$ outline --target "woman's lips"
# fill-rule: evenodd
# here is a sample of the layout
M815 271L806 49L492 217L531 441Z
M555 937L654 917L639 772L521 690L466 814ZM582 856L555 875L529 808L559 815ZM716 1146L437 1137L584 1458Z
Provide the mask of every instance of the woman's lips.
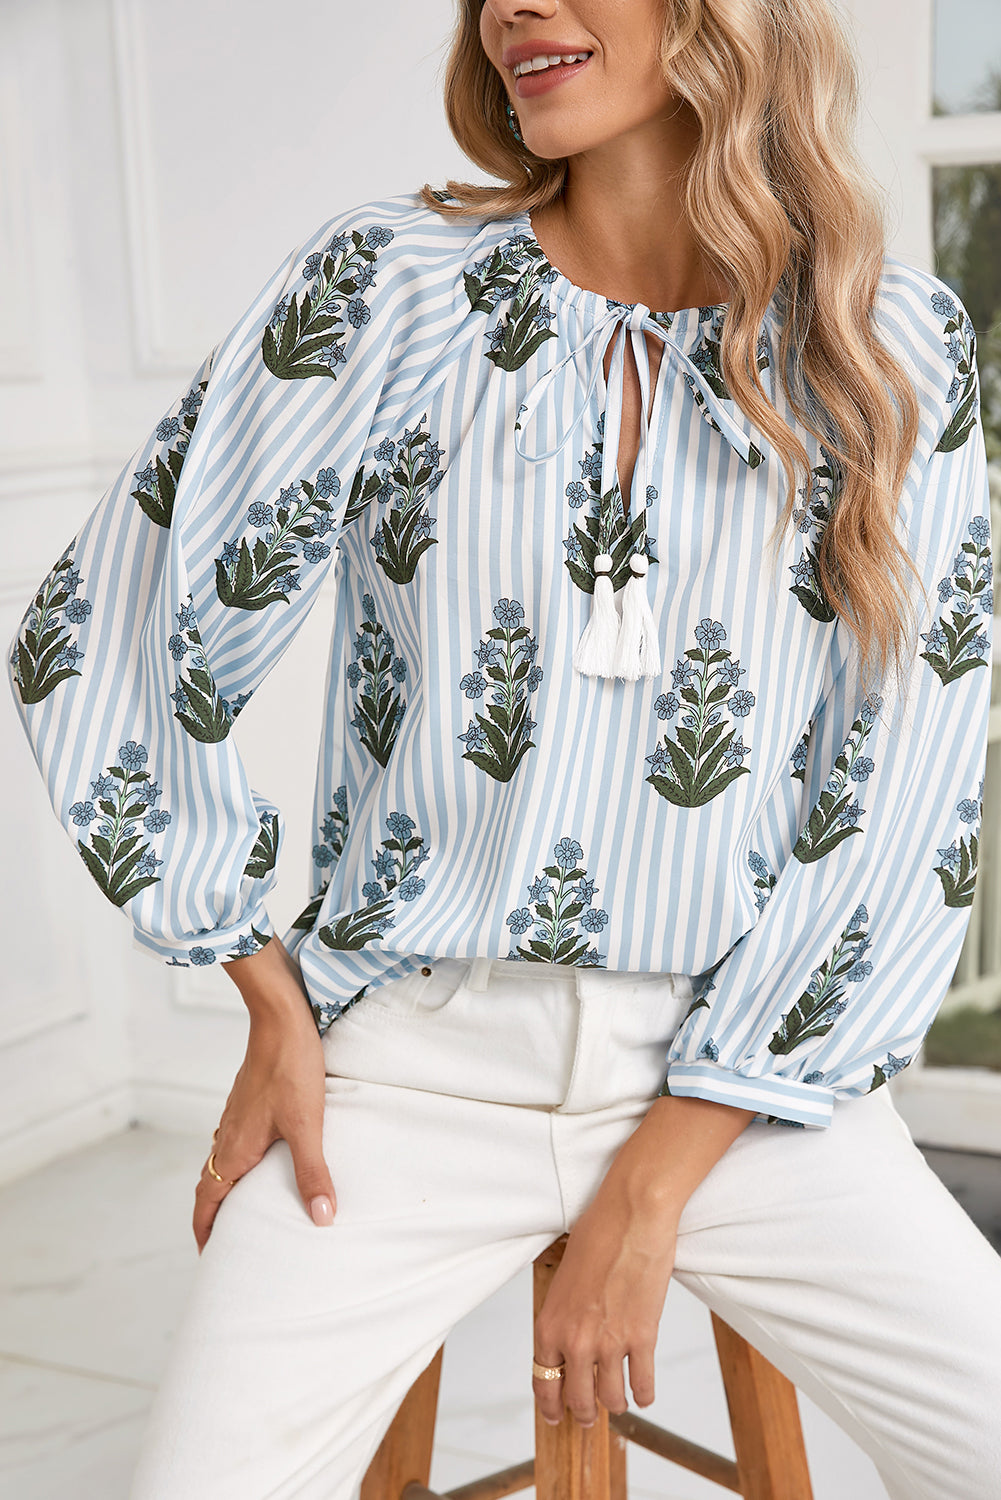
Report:
M591 59L589 57L584 60L568 64L562 64L535 72L527 73L516 78L514 82L514 89L517 97L533 97L546 92L574 76L587 66Z

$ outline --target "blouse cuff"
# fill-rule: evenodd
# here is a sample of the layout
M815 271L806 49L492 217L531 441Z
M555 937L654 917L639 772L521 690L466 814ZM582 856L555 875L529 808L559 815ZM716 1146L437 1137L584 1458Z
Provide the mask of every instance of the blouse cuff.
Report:
M662 1093L677 1096L702 1097L737 1108L757 1110L756 1119L766 1120L771 1116L791 1123L823 1128L831 1125L835 1095L833 1090L818 1084L807 1084L775 1076L759 1077L745 1075L722 1067L708 1060L689 1062L674 1059L668 1066Z
M154 937L147 933L135 930L134 946L160 958L172 967L202 967L251 955L263 948L276 931L262 901L243 915L239 924L177 939L161 936Z

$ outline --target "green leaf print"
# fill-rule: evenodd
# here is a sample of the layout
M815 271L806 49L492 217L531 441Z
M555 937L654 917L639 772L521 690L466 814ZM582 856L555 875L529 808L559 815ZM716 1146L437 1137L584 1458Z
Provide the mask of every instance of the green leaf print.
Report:
M429 500L445 475L438 465L443 452L439 444L431 441L425 415L413 430L405 429L394 460L384 472L377 496L380 503L392 502L383 513L371 538L378 564L393 582L402 585L412 581L420 556L437 542L430 532L436 518L430 514ZM386 439L376 451L376 457L393 458L394 443Z
M645 779L672 804L688 807L702 806L721 793L735 778L750 771L741 761L751 750L733 728L728 729L721 713L724 702L736 718L745 718L755 703L754 693L735 687L744 670L721 643L727 635L722 623L705 617L694 630L699 647L686 650L687 661L679 660L672 672L675 691L660 695L653 705L660 719L671 718L687 703L673 739L666 732L664 740L647 758L653 769Z
M564 836L554 847L555 864L544 867L543 876L535 879L528 887L531 906L514 909L505 920L515 936L535 928L525 947L519 943L508 955L509 959L600 967L605 956L588 944L588 935L601 932L609 920L608 913L592 904L597 887L584 868L582 846L573 838Z
M755 877L754 886L756 893L756 904L759 913L763 911L778 878L769 870L765 861L759 852L753 849L748 852L747 862Z
M955 408L935 451L947 453L954 451L965 443L976 426L978 409L976 367L976 334L970 318L962 313L953 298L943 292L934 292L930 299L934 310L946 319L943 330L948 358L957 368L946 397L949 404L955 404Z
M333 949L358 949L379 938L383 932L395 925L395 919L390 915L396 900L412 901L424 892L427 883L414 872L430 856L423 839L417 834L414 819L396 810L385 819L390 836L383 839L380 851L372 860L377 877L361 887L367 906L337 916L333 922L320 928L317 934L321 942Z
M802 554L795 564L789 565L795 580L790 589L812 618L828 624L837 618L836 612L827 600L819 581L818 555L820 543L829 521L839 488L835 468L830 461L811 469L810 481L797 492L804 502L803 508L793 508L793 518L798 532L808 533L816 526L816 534L806 543Z
M949 618L943 613L929 631L920 634L928 649L918 654L928 662L944 684L954 681L975 668L988 665L989 628L993 605L993 572L990 523L985 516L976 516L966 527L972 539L963 543L953 562L953 573L939 581L938 588L939 602L943 604L954 598L960 602L951 609Z
M978 871L979 847L979 834L982 816L984 778L981 778L977 799L965 798L956 807L962 822L977 825L968 836L953 840L949 847L937 849L939 863L933 867L943 887L944 904L948 907L970 907L973 902Z
M241 694L232 706L218 693L202 644L191 594L176 615L178 629L168 640L168 648L174 661L179 664L175 690L169 695L174 703L174 716L191 737L202 743L218 743L226 738L236 716L249 699L249 695Z
M464 285L472 311L492 312L502 301L511 300L510 312L489 331L490 349L484 356L506 372L518 369L549 339L558 335L548 326L554 315L544 299L543 287L556 279L557 274L528 235L515 234L464 272Z
M366 592L361 602L365 616L354 642L356 660L351 661L346 670L348 681L356 689L355 714L350 720L362 743L382 767L388 765L405 711L406 701L394 686L405 678L407 670L406 659L396 654L394 639L387 629L377 620L374 599Z
M899 1058L888 1052L886 1061L881 1065L874 1065L873 1079L866 1093L870 1093L887 1082L887 1080L903 1070L912 1061L910 1057Z
M659 561L651 550L654 539L646 534L646 518L642 513L627 522L617 480L606 494L601 494L602 439L605 418L602 412L598 424L599 438L579 463L582 477L567 486L566 495L571 507L578 510L590 501L589 513L583 517L582 524L572 524L564 543L567 554L565 564L575 585L584 592L593 594L596 576L595 557L601 552L612 557L610 577L614 592L623 588L632 575L628 560L634 552L643 551L651 564ZM658 497L656 489L649 485L646 497L647 504Z
M155 806L162 793L143 768L148 758L147 747L131 740L118 749L121 764L112 766L91 783L93 800L79 800L68 809L75 825L88 828L96 824L87 844L82 838L77 841L78 849L93 878L110 901L119 908L145 888L160 881L154 870L163 862L155 857L151 839L164 831L171 821L170 813ZM144 840L143 832L152 836Z
M510 781L522 759L535 744L530 736L537 723L529 714L529 694L536 691L543 677L543 670L534 663L539 643L521 622L525 610L518 600L502 598L495 604L493 614L500 624L486 631L477 651L478 664L484 670L465 673L458 685L469 699L478 699L487 690L489 678L494 684L485 713L477 713L457 738L467 745L463 757L499 781Z
M372 226L364 236L356 230L334 236L324 251L308 255L303 267L303 275L312 285L300 294L283 297L275 309L262 340L262 356L267 369L280 379L304 379L316 376L337 379L337 367L348 358L342 346L346 331L343 327L342 303L350 325L358 329L371 320L371 311L360 294L374 283L374 265L379 250L394 239L393 231L383 226Z
M26 705L40 702L64 681L81 675L75 664L85 656L73 639L70 627L83 625L92 612L91 601L77 595L83 579L73 565L74 540L44 581L25 617L11 660L14 677L22 703Z
M280 822L277 812L267 812L262 815L260 832L245 866L243 874L255 879L263 879L267 873L275 867L277 859L280 834Z
M178 411L167 415L157 427L156 438L164 445L154 459L134 475L137 486L131 493L146 516L157 525L168 529L171 525L177 485L208 382L203 380L182 399Z
M882 706L882 698L876 695L866 699L835 762L835 766L792 851L793 855L804 864L814 862L825 856L851 835L864 832L858 823L865 811L854 796L850 783L865 782L875 768L873 760L861 752L873 729L876 717Z
M252 924L250 936L242 936L238 939L237 948L226 956L230 960L251 956L261 950L270 940L270 936L259 931Z
M732 400L722 374L721 359L722 329L726 308L710 306L699 308L700 338L688 355L716 396L725 400ZM691 375L686 372L684 378L703 417L717 433L721 430L710 412L704 395L695 383ZM759 341L756 354L757 368L762 371L770 366L767 344L763 337ZM763 460L763 455L752 442L748 459L748 467L757 468Z
M380 492L383 485L383 477L377 470L366 476L363 466L354 474L348 501L343 520L344 527L346 527L365 511Z
M215 563L217 594L224 605L255 612L277 602L288 604L290 593L300 588L300 563L315 565L329 558L332 548L322 539L333 527L331 499L340 493L340 481L332 467L319 472L314 483L305 479L280 491L276 506L254 501L247 513L247 521L260 533L250 545L246 537L228 542Z
M805 784L805 769L807 764L810 742L814 725L811 719L806 730L797 743L790 758L790 762L793 769L789 772L791 779L798 779Z
M845 982L858 983L872 972L872 963L862 957L872 943L862 925L870 920L864 904L859 904L841 935L831 955L812 975L806 991L784 1017L768 1043L769 1049L774 1055L787 1054L804 1041L828 1034L835 1020L848 1006L843 987Z
M320 911L335 866L343 850L349 828L349 821L346 784L341 784L333 795L333 805L320 824L318 841L313 847L313 863L320 872L318 888L303 911L299 914L291 925L294 930L312 930Z

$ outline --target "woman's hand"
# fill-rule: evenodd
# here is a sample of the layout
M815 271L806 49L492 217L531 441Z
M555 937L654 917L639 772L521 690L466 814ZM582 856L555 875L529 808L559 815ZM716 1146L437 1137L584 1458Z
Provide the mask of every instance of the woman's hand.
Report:
M654 1400L654 1357L658 1328L674 1264L678 1214L671 1206L633 1202L622 1177L610 1170L592 1202L574 1223L536 1324L536 1361L553 1367L565 1360L566 1370L562 1380L532 1380L542 1417L553 1423L562 1420L565 1408L585 1427L597 1418L597 1401L610 1412L623 1413L627 1407L622 1362L628 1358L630 1387L636 1404L646 1406Z
M214 1167L223 1179L235 1181L256 1164L275 1140L284 1137L291 1149L297 1185L307 1210L317 1225L331 1225L336 1207L334 1188L322 1150L326 1074L322 1044L297 967L276 936L258 954L226 964L247 1005L251 1019L246 1054L230 1091L216 1133ZM205 1163L195 1193L193 1225L199 1255L207 1242L218 1207L230 1189L230 1181L216 1181Z
M551 1366L567 1363L561 1380L532 1380L540 1411L547 1421L560 1422L566 1409L585 1427L596 1421L598 1403L614 1414L627 1410L622 1361L628 1358L630 1387L637 1405L648 1405L654 1400L654 1357L657 1334L674 1262L681 1211L691 1194L756 1113L696 1097L663 1096L654 1100L646 1115L615 1156L592 1201L573 1226L536 1323L536 1361Z

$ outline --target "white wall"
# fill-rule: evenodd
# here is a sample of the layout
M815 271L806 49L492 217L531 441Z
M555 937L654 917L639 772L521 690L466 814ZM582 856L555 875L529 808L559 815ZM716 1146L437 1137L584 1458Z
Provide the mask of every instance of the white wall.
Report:
M462 174L467 166L448 134L440 104L441 76L453 0L385 0L362 6L331 0L240 0L171 0L0 0L0 634L6 647L37 584L121 467L289 250L326 219L354 203ZM225 974L175 973L132 948L129 922L103 899L51 812L6 687L0 694L0 888L5 960L0 981L0 1180L119 1127L132 1116L211 1129L243 1053L247 1017ZM289 821L280 884L270 908L278 927L306 901L310 807L321 704L296 690L325 658L326 625L321 604L259 698L240 716L239 739L254 786L276 793Z

